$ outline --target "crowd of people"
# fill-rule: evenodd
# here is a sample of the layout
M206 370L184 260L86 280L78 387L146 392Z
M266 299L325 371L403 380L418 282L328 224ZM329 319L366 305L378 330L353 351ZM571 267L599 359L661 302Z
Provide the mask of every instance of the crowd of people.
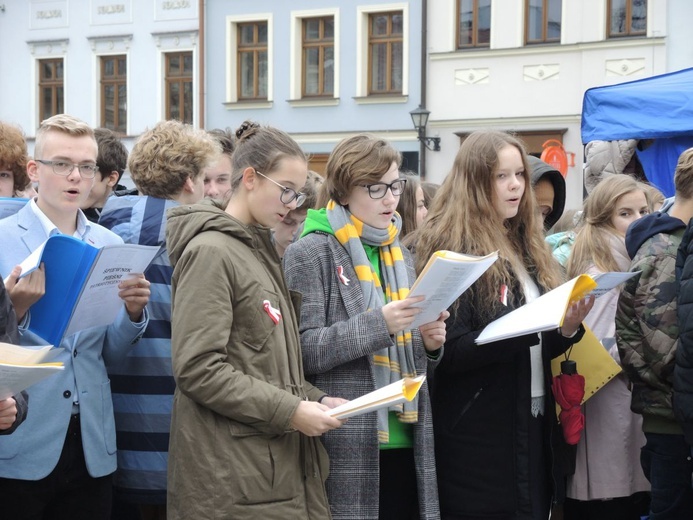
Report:
M561 516L567 520L693 519L693 319L693 148L682 153L674 176L676 194L671 205L654 188L625 174L608 175L593 185L581 208L565 211L566 183L559 170L526 153L523 143L508 132L478 131L465 138L441 186L421 181L415 173L401 170L402 155L389 141L367 133L346 137L333 148L322 174L309 170L307 156L296 141L280 129L246 120L237 130L204 130L166 120L143 132L129 153L117 134L61 113L40 123L31 158L21 128L0 121L0 197L23 199L19 210L0 221L0 341L29 347L46 344L32 329L32 307L47 290L44 266L23 277L18 264L53 234L66 234L96 247L126 243L158 248L146 272L123 278L118 287L123 309L113 323L68 334L56 347L63 370L0 403L0 517L15 519L155 520L170 519L544 520ZM623 371L581 405L585 425L577 444L567 442L557 418L550 361L578 349L589 329ZM577 276L630 271L637 275L597 299L589 295L569 304L560 328L477 345L475 340L488 324ZM499 258L453 305L428 323L414 327L423 297L409 297L410 288L430 257L440 249L481 256L497 251ZM414 399L344 420L332 416L331 409L397 381L427 375ZM126 169L136 188L120 185Z

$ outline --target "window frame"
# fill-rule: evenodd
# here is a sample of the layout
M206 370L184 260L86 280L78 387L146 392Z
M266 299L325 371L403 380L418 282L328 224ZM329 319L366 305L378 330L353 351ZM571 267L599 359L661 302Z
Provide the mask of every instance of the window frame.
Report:
M127 103L127 94L128 92L127 81L128 56L124 52L123 54L103 55L99 55L99 62L100 72L99 76L100 86L100 126L123 134L127 134L128 113ZM113 111L114 117L113 128L109 127L106 121L106 111L107 107L105 91L107 86L114 86L114 92ZM124 123L120 123L119 106L120 95L118 87L125 86L125 119ZM116 71L113 78L104 78L104 60L115 60L114 67ZM119 74L120 70L119 63L121 59L125 61L125 73Z
M166 120L172 119L171 114L170 85L178 83L181 87L179 97L180 102L179 113L184 116L186 107L184 97L184 87L185 83L189 82L191 87L190 116L189 121L182 117L176 119L187 124L194 124L195 118L195 86L194 82L195 70L195 65L194 54L192 50L168 50L163 53L163 73L164 95L164 116ZM181 73L177 76L173 76L169 74L170 65L169 67L170 58L176 54L181 60ZM184 59L188 54L192 62L190 76L183 74L184 67L182 65Z
M648 5L647 0L645 0L645 29L641 31L630 31L633 24L633 0L624 0L626 4L626 19L629 21L626 32L620 33L611 33L612 25L611 25L613 10L613 0L607 0L606 5L606 35L607 39L637 37L642 37L647 35L647 15Z
M334 97L336 70L336 57L335 52L336 26L335 28L336 18L332 15L325 15L323 16L307 16L301 18L301 98L327 98ZM318 94L306 93L307 67L307 58L306 60L307 49L318 48L319 52L318 67ZM328 46L332 48L333 63L332 92L325 92L325 79L324 75L325 63L325 50ZM306 22L317 20L320 22L319 29L319 38L310 42L306 41ZM330 39L326 39L324 35L325 21L331 18L333 26L333 35Z
M37 59L38 75L37 73L38 105L39 124L45 119L54 115L65 112L65 58L61 56L57 57L49 57ZM44 97L43 93L46 88L51 88L51 106L49 111L50 116L44 117L45 110ZM46 80L43 75L44 64L53 62L53 79ZM62 70L60 79L55 79L56 64L59 62ZM62 89L61 97L57 95L57 89ZM58 97L62 98L58 102Z
M393 78L393 58L392 45L400 42L402 49L402 63L403 65L406 57L404 53L404 13L400 10L389 10L387 11L372 12L368 14L367 55L368 66L367 67L367 96L399 96L403 94L404 76L404 66L402 66L402 77L400 81L402 85L402 89L398 90L392 88ZM372 67L373 45L386 44L387 48L386 59L386 89L382 91L374 91L373 86ZM374 17L388 15L387 28L387 34L383 36L379 35L374 37L372 33L372 22ZM402 33L399 37L393 36L392 29L392 16L397 15L402 16Z
M550 44L560 43L562 36L562 22L561 25L561 35L557 38L548 38L549 10L551 0L542 0L542 39L529 40L530 28L530 0L525 0L524 4L525 8L524 25L524 37L525 45ZM562 19L563 10L562 6L563 0L553 0L559 2L561 9L561 17Z
M259 68L259 53L264 50L267 57L267 61L268 75L270 66L269 59L269 23L265 20L257 20L240 22L236 24L236 89L238 97L238 101L248 101L252 102L263 101L267 101L269 96L269 79L265 87L266 95L261 97L259 94L260 89ZM253 73L254 77L253 88L254 96L243 96L242 91L242 66L241 53L253 52ZM253 33L254 42L251 44L241 44L242 26L254 26ZM259 29L260 24L264 24L267 32L267 42L261 45L258 41Z
M461 14L462 2L466 0L456 0L456 50L462 50L476 48L490 48L490 34L492 26L489 22L489 41L485 43L478 43L479 29L479 0L471 0L473 4L472 11L472 44L463 44L461 41L462 34L461 27ZM489 0L489 10L493 0Z

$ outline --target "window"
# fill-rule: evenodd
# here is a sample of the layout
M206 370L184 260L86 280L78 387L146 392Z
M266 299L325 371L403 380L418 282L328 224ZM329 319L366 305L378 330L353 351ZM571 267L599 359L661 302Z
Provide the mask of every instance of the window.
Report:
M334 18L330 17L312 18L303 19L302 26L303 67L302 82L302 97L311 96L333 96L334 90Z
M59 114L64 112L64 66L62 57L54 59L45 59L39 60L39 112L40 122L54 115Z
M539 43L560 42L561 32L562 0L526 0L525 39L527 44Z
M238 67L238 100L249 100L268 99L268 37L267 22L239 23L237 29L238 38L237 47L238 57L237 61Z
M461 49L473 47L488 47L490 43L490 14L491 0L458 0L458 8L457 12L458 22L458 26L457 47Z
M127 72L127 62L125 54L115 56L101 56L101 126L108 129L125 134L127 130L127 92L126 88Z
M403 15L401 11L385 13L374 13L369 15L368 52L369 60L368 76L369 94L401 94L403 82Z
M186 52L171 52L165 54L165 84L166 94L165 99L166 119L171 119L178 120L189 125L193 123L193 56L191 51Z
M608 0L608 37L637 36L646 35L647 25L647 0Z

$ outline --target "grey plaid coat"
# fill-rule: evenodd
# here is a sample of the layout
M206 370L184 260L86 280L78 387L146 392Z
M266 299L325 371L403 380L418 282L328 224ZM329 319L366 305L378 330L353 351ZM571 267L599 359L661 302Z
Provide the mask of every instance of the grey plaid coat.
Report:
M283 259L286 278L289 288L302 294L300 322L301 346L305 373L308 380L331 396L354 399L375 389L372 361L372 353L393 344L381 311L366 312L363 296L350 256L334 236L312 232L288 248ZM328 499L334 519L377 520L379 512L379 448L375 413L349 418L343 427L329 432L322 437L330 458L330 474L327 480ZM428 386L424 384L419 394L419 422L414 425L414 450L421 520L440 519L437 489L431 411ZM428 360L419 331L414 329L413 336L417 374L425 374L433 361ZM412 284L415 278L412 257L403 246L403 252ZM339 266L350 283L344 284L336 274Z

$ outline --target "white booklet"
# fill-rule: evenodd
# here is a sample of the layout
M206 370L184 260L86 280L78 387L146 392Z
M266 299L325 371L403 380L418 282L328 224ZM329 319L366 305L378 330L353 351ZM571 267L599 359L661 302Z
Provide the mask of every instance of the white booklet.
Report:
M425 374L414 378L405 378L353 400L329 410L327 413L339 419L344 419L380 409L386 407L413 400L426 378Z
M49 362L65 350L61 348L54 348L50 345L38 347L23 347L0 342L0 401L17 394L34 384L64 369L62 362Z
M426 300L414 306L422 308L422 312L417 316L411 326L412 329L436 320L442 311L446 310L465 291L497 260L498 256L497 252L481 257L442 250L434 253L412 286L409 296L425 296Z
M541 296L532 302L517 309L488 324L476 339L476 344L482 344L528 334L551 330L561 327L569 305L591 294L600 297L623 282L639 273L639 272L609 272L593 277L586 274L582 274Z

